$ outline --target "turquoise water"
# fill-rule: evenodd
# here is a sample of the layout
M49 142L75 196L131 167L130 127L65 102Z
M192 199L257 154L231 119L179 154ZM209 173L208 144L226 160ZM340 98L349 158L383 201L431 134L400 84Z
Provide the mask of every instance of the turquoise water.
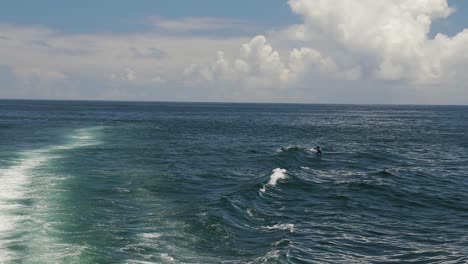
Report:
M5 101L0 101L0 263L468 263L468 106L393 106L169 103L84 102L74 101ZM324 153L319 157L312 148L321 145Z

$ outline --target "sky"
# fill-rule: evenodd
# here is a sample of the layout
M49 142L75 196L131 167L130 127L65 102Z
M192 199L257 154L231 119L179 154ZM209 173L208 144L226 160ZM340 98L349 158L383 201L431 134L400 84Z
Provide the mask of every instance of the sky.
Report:
M468 104L468 78L464 71L468 66L468 2L464 0L288 0L244 0L230 1L208 0L141 0L137 1L109 0L93 1L89 0L73 1L47 0L40 1L12 0L1 0L0 13L0 98L39 99L234 102L333 103L398 104Z

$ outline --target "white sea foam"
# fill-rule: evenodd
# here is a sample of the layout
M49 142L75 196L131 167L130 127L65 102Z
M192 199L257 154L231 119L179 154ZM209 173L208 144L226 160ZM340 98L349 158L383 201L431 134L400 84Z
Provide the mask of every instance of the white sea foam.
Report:
M138 236L140 236L144 238L151 239L156 239L161 237L161 234L157 233L143 233Z
M297 151L301 150L308 151L313 153L317 153L316 145L313 147L297 145L290 145L286 147L281 147L277 149L276 148L276 152L280 153L281 152L286 152L291 150L295 150Z
M302 147L298 145L290 145L286 147L281 147L276 150L276 152L285 152L291 150L298 150L302 149Z
M313 148L308 148L307 150L314 153L317 153L317 149L315 147Z
M53 159L60 157L53 153L53 151L70 149L93 144L92 135L91 130L82 129L76 132L77 137L72 139L69 144L62 145L36 150L28 151L20 153L20 157L12 167L0 169L0 260L8 262L17 257L13 251L8 250L8 248L25 240L18 235L18 232L24 231L26 222L29 222L29 229L34 229L40 226L44 227L48 225L40 219L39 215L43 215L50 205L47 205L47 190L41 189L44 187L50 188L53 183L47 184L33 185L37 173L37 169ZM50 243L49 238L40 236L35 239L28 239L31 253L37 252L44 257L43 246L52 244L59 245L59 243ZM64 245L59 248L55 248L53 254L63 253L68 256L77 255L80 247L75 247L68 245ZM24 202L27 199L34 199L34 207L27 206ZM42 179L55 177L55 175L48 177L41 176ZM28 230L29 236L32 236L32 231ZM57 176L57 180L65 177Z
M247 208L246 211L249 216L253 218L254 216L253 217L252 209L251 208Z
M92 127L94 128L89 128L77 129L73 134L69 136L69 143L67 144L56 146L49 148L49 150L65 150L95 145L99 143L100 142L96 139L95 132L101 128L99 127Z
M162 259L170 262L174 262L175 260L175 259L166 253L162 253L161 256Z
M0 178L1 182L0 189L0 260L9 261L14 257L12 253L4 249L10 244L16 242L8 238L13 236L18 227L25 218L18 211L24 207L21 203L21 199L25 199L28 198L28 184L30 184L30 177L31 171L42 163L48 160L46 157L38 155L38 152L23 153L24 158L18 161L17 164L7 169L0 170Z
M282 239L278 241L277 241L272 244L273 246L288 245L293 243L288 239Z
M270 177L270 179L268 183L264 185L263 186L260 190L261 192L265 192L267 186L272 186L272 187L276 186L276 185L279 180L283 180L287 178L287 172L285 169L277 168L272 171L273 173Z
M281 255L281 251L279 250L274 250L267 252L264 256L257 258L252 262L248 262L251 263L267 263L274 262L278 261L278 260Z
M268 230L287 230L291 233L293 233L295 228L294 224L275 224L277 225L269 226L264 226L261 228Z
M137 260L128 260L128 262L126 263L133 264L161 264L158 262L145 261Z

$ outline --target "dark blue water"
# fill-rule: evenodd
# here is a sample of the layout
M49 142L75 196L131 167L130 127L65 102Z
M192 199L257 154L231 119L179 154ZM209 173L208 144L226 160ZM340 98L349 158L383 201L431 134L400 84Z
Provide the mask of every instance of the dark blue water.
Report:
M156 103L43 101L0 101L0 263L468 263L468 106L394 106L326 105ZM324 153L320 157L313 148L321 145Z

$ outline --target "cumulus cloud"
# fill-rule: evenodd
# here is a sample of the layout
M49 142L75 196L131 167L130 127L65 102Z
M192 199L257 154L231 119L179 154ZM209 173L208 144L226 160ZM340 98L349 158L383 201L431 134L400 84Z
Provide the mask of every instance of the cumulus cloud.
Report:
M456 46L468 44L468 36L466 32L461 32L452 39L440 33L433 39L429 38L430 27L434 20L448 17L455 10L449 7L446 0L404 0L380 1L370 0L354 1L350 0L336 1L304 0L290 0L289 4L293 12L303 16L304 24L290 29L305 40L325 40L332 47L341 49L347 60L366 69L366 77L387 80L403 80L420 83L431 83L440 81L449 76L457 73L455 68L451 67L449 62L457 59ZM326 51L332 53L331 49Z
M186 77L192 80L203 81L220 86L224 86L235 83L236 87L265 88L275 89L280 88L296 89L298 87L309 87L310 93L319 92L313 87L320 86L321 90L331 87L329 91L337 92L337 87L386 87L387 90L402 93L405 89L411 94L411 90L419 90L423 89L435 97L440 96L440 90L445 88L447 95L456 90L459 94L467 94L467 88L462 81L466 79L464 70L468 65L468 55L464 50L468 45L468 29L452 37L440 33L429 38L432 23L436 20L446 18L456 11L449 6L447 0L364 0L360 1L348 0L334 1L312 0L289 0L290 9L303 18L303 23L291 26L283 30L274 30L265 36L257 36L241 46L239 54L233 57L219 51L215 60L205 65L192 65L186 69ZM277 44L276 48L266 39L270 39Z
M323 55L318 51L312 48L303 47L291 50L286 58L282 59L279 52L275 50L263 35L258 35L242 45L237 57L228 59L223 51L219 51L216 58L212 63L205 65L191 65L185 69L184 73L188 80L199 82L205 81L212 84L219 85L227 85L235 83L236 87L242 87L259 89L263 88L278 89L290 88L309 78L313 75L319 75L323 78L332 78L350 80L355 80L361 78L361 72L359 67L348 68L340 67L331 57Z
M225 85L231 84L239 88L250 88L254 87L260 89L263 87L270 87L274 86L280 89L290 76L289 70L281 60L279 53L269 44L264 36L260 35L255 37L241 46L238 56L235 58L227 58L224 52L218 51L216 58L213 62L206 65L191 65L185 69L184 74L187 81L206 82L217 85L221 83Z

